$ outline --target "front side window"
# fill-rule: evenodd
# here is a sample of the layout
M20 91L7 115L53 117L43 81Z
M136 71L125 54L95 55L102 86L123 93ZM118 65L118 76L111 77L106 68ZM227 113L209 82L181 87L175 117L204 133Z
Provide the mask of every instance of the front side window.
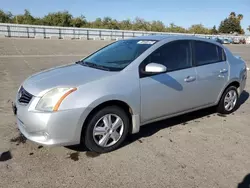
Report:
M152 40L132 40L134 39L130 40L118 41L112 44L107 46L86 58L79 62L80 64L97 68L110 70L117 71L124 69L127 66L145 51L150 47L158 41Z
M218 62L222 61L222 51L218 49L220 48L216 45L211 43L200 41L195 41L195 45L194 47L195 51L195 55L196 65L201 66L199 65L204 65Z
M188 68L192 66L191 57L191 52L190 43L187 39L182 41L177 41L168 43L164 45L155 51L144 60L144 65L148 64L149 63L157 63L165 65L167 67L167 71L173 71Z

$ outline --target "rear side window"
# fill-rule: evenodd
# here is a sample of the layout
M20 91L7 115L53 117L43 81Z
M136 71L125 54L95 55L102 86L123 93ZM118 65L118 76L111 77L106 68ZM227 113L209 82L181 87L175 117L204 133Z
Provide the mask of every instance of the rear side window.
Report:
M195 41L195 47L194 45L195 53L195 57L196 65L201 66L199 65L204 65L214 63L216 63L224 60L223 54L223 50L221 48L214 44L206 42L200 41Z

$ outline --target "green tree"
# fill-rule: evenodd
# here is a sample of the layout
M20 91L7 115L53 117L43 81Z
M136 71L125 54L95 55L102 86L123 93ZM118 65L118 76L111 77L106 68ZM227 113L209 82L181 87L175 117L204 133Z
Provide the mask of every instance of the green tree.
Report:
M218 32L215 25L214 25L210 32L212 34L218 34Z
M0 10L0 23L12 23L13 16L11 12L5 12L2 10Z
M104 17L102 21L102 24L103 28L108 29L119 29L118 22L117 20L113 20L112 18L108 17Z
M236 13L235 12L231 12L229 16L231 18L235 18L236 17Z
M187 33L187 30L185 28L178 26L173 23L169 23L171 24L167 27L166 27L165 31L167 32L182 33Z
M96 20L90 23L89 22L90 27L95 28L102 28L103 25L102 20L101 18L97 18Z
M207 28L206 28L201 24L194 24L196 25L192 25L189 29L190 34L191 33L200 34L210 34L210 30Z
M250 32L250 26L248 26L247 30Z
M14 21L15 23L22 24L34 24L35 20L35 19L27 9L25 9L24 12L24 14L20 15L16 15Z
M75 27L83 27L87 25L87 23L86 19L82 14L80 17L72 18L70 22L70 26Z
M34 18L35 20L33 22L34 25L46 25L44 22L43 18Z
M150 27L151 29L149 30L159 32L164 32L166 27L165 26L163 23L164 22L158 21L152 21L151 25L150 23Z
M242 14L238 14L237 18L240 22L243 18L243 15Z
M119 23L119 28L123 30L131 30L132 28L132 23L130 19L126 19L128 20L124 20Z
M150 23L141 18L137 17L133 23L133 25L132 29L135 30L145 31L149 31L151 30L150 25L151 27Z
M236 15L233 11L232 13L230 13L229 17L225 19L220 23L219 30L220 33L232 33L236 32L240 34L244 34L244 31L241 26L241 20L243 19L243 15L241 14L240 13L237 17Z
M72 20L72 15L67 11L62 11L64 12L58 11L60 12L52 13L47 14L49 15L44 16L43 21L45 25L54 26L63 26L67 27L71 26Z

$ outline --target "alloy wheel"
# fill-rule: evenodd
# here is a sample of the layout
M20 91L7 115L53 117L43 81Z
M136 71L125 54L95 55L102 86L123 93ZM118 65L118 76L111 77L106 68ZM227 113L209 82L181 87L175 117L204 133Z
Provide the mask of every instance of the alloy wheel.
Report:
M237 94L235 90L230 90L226 95L224 101L224 106L225 110L229 111L233 110L237 102Z
M93 132L93 137L96 144L101 147L109 147L117 143L120 139L124 131L124 124L121 118L115 114L106 114L98 120L94 127Z

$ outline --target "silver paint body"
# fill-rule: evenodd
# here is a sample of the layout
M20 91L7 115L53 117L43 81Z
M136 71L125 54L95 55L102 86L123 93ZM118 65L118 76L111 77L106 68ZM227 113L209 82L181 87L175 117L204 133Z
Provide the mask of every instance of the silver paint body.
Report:
M30 77L23 82L22 87L34 96L28 106L20 105L16 98L17 112L17 120L20 131L29 139L35 142L45 145L65 145L80 144L81 130L86 119L92 110L104 102L116 100L124 102L130 107L132 114L132 133L138 133L142 125L189 112L212 106L217 104L223 92L228 85L235 81L241 83L238 92L239 96L245 87L247 74L245 62L239 58L235 57L228 49L212 40L183 36L147 36L134 39L140 39L160 40L148 49L124 69L119 72L111 72L92 68L74 64L58 67L41 72ZM138 68L142 61L151 53L161 46L169 42L182 39L189 40L199 40L209 42L222 47L225 51L227 61L218 63L169 72L148 77L140 78ZM57 112L42 112L35 110L35 106L46 91L56 87L77 87L77 91L73 92L64 99Z

